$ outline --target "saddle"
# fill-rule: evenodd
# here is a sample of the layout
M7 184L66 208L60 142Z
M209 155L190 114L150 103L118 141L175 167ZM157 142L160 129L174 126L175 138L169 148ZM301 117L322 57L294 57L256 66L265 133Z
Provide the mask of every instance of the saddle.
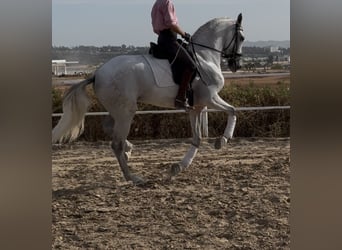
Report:
M167 59L167 55L164 53L163 52L158 45L159 44L153 43L155 42L150 42L149 54L150 54L154 57L158 59ZM182 40L178 39L177 40L177 41L189 54L192 58L193 60L194 58L193 52L189 49L189 44L183 42Z
M154 74L155 80L156 80L156 84L160 87L166 87L174 84L175 83L172 79L171 81L166 77L165 73L165 68L167 67L170 71L169 75L171 75L173 80L174 79L175 79L175 74L171 69L167 56L159 46L159 45L153 42L150 42L149 55L157 59L165 59L158 62L155 61L157 60L151 60L152 58L145 57L145 58L149 63ZM177 38L177 41L188 53L193 60L194 56L192 52L189 48L189 44L185 43L181 40ZM189 88L186 93L188 100L189 103L192 107L193 103L193 92L192 85L191 82ZM191 81L192 82L196 76L195 74L193 78ZM161 74L161 71L164 71L164 73ZM162 70L161 70L157 68L162 68ZM169 85L168 83L167 85L167 81L169 81ZM170 85L170 82L174 82L172 83Z
M154 79L157 86L162 88L166 87L170 87L176 85L173 78L172 72L169 61L166 59L155 58L152 54L147 54L143 55L144 58L150 67L153 74Z
M150 46L149 53L150 54L154 57L158 59L167 59L167 57L165 53L163 53L163 52L158 45L159 44L153 43L155 42L150 42Z

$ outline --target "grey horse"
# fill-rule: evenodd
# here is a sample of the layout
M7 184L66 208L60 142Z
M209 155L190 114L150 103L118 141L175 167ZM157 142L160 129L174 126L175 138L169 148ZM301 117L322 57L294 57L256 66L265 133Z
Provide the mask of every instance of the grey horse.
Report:
M93 89L98 99L109 113L113 122L110 130L112 135L112 142L111 146L126 180L138 184L145 183L144 179L131 172L127 163L133 145L127 139L131 123L136 111L138 102L164 107L174 108L174 101L179 85L173 84L167 87L160 87L156 84L152 70L144 55L121 55L113 58L104 64L89 78L71 87L66 93L63 100L63 114L57 125L52 129L52 143L70 141L75 139L83 132L84 124L84 117L90 104L85 88L88 84L93 83ZM225 111L228 115L227 124L223 136L216 139L215 146L218 149L227 144L228 140L232 138L236 122L235 108L223 100L218 94L224 85L224 79L221 69L221 58L226 57L228 61L228 68L235 73L240 67L239 63L244 36L241 24L243 15L239 14L236 20L228 18L216 18L207 22L195 32L189 45L193 49L198 67L198 75L192 83L194 99L194 109L189 111L190 121L193 135L192 142L188 151L180 162L172 165L171 170L172 176L189 167L196 155L201 139L201 112L205 107Z

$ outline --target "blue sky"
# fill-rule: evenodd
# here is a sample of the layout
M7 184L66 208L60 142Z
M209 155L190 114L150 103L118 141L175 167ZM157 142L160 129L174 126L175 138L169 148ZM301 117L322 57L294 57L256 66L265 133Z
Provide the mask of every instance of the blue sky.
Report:
M158 38L152 31L150 13L154 0L52 0L52 45L57 46L67 46L71 47L81 45L85 45L104 46L108 45L119 46L123 44L138 46L148 46L150 41L154 41ZM209 20L216 17L226 17L236 18L240 11L243 15L243 24L246 40L250 41L269 40L290 40L290 0L173 0L181 27L187 32L191 34L195 32L197 28Z

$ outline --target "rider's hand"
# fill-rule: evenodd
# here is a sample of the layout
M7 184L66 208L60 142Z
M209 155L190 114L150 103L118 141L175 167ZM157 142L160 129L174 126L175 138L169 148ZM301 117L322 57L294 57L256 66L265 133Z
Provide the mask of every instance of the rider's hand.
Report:
M188 42L190 42L191 38L191 35L190 34L185 32L184 34L185 35L181 37L186 40Z

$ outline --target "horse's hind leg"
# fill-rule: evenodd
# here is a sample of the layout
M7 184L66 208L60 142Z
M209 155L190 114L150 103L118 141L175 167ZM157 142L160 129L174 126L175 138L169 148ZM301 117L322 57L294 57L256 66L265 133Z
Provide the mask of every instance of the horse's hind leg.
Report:
M103 129L106 134L110 136L112 136L113 135L114 119L109 115L105 117L103 121ZM133 144L126 140L125 143L124 149L126 160L128 161L129 157L130 158L132 150L133 150Z
M126 153L131 150L132 146L133 145L126 140L130 129L131 122L135 113L130 111L121 109L121 110L112 114L114 118L114 124L112 132L112 142L111 146L115 155L118 160L121 169L124 176L127 181L132 181L135 185L143 184L144 180L137 176L132 173L127 163L127 157Z

